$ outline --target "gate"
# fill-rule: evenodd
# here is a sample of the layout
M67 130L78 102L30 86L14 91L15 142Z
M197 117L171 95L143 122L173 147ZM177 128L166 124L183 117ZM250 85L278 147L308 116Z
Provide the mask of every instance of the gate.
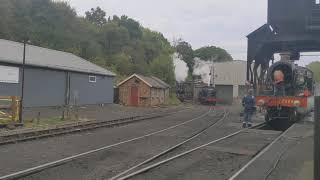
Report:
M20 101L18 97L16 96L0 96L0 123L2 123L17 122L19 119L19 107Z

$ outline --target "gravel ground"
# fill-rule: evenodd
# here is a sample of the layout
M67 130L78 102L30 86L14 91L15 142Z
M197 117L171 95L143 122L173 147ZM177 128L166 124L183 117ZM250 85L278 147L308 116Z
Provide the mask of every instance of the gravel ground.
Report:
M23 179L31 180L46 179L68 179L66 180L79 179L87 180L94 179L107 179L152 156L184 140L196 131L204 127L215 118L213 113L207 117L198 120L185 126L156 135L143 140L126 144L98 153L77 160L67 164L38 173ZM275 138L280 132L256 130L252 130L218 144L212 145L190 154L151 171L141 176L138 176L133 179L213 179L225 179L238 169L254 155L260 149ZM239 112L236 108L231 108L231 116L196 139L174 152L175 154L220 137L240 129ZM182 116L191 118L191 115L202 113L206 110L197 108L180 114L176 117L180 123ZM145 128L145 122L139 125L135 124L129 126L135 126L129 131L125 127L115 128L119 131L125 132L137 131ZM153 120L151 126L153 127L160 122ZM161 119L161 122L168 125L168 120ZM115 136L115 130L111 137ZM122 136L128 133L120 133ZM96 131L95 135L99 134ZM110 137L104 139L106 140L110 138Z
M104 120L107 118L119 118L132 116L143 115L146 113L152 113L160 111L170 110L171 109L184 108L184 106L175 106L153 107L137 107L123 106L115 104L111 104L102 106L96 105L91 105L78 107L79 112L79 116L84 119L99 120ZM53 108L27 108L24 113L24 115L27 119L36 118L39 111L40 113L41 111L41 117L60 117L62 113L62 108L57 108L51 107ZM107 114L108 116L105 115Z
M45 163L73 155L75 154L84 152L104 146L112 144L160 130L176 124L184 122L208 111L208 107L196 107L179 113L165 117L135 123L115 128L103 128L92 131L56 137L21 143L0 146L0 162L6 162L4 163L0 163L0 175L3 175L28 168Z
M296 143L293 144L288 151L284 154L276 168L272 173L267 180L313 180L313 137L308 137L306 138L301 140Z
M191 136L195 131L199 131L207 125L211 121L216 120L212 117L217 113L212 113L211 115L195 121L191 123L147 138L140 141L137 141L121 145L111 149L85 157L73 162L47 170L24 179L93 179L97 179L110 177L150 157L155 155L172 146L184 140L186 136Z
M79 121L70 120L62 122L60 121L58 125L69 124L75 123L80 121L101 120L110 120L129 117L136 116L141 116L147 114L166 112L171 111L169 112L182 110L188 107L180 106L157 107L153 108L133 107L128 107L117 105L111 105L99 106L93 105L91 106L84 106L79 108ZM52 108L30 108L26 109L24 115L27 120L33 119L37 117L38 112L41 112L41 118L45 118L60 117L62 113L62 108ZM30 128L26 127L20 127L16 129L12 130L6 129L0 129L0 136L13 133L25 132L39 129L54 128L57 126L53 124L43 127L34 127Z

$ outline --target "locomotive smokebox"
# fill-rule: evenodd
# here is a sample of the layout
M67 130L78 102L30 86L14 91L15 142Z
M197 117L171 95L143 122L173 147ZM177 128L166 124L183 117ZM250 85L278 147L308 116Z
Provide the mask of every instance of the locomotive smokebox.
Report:
M268 79L270 82L277 83L277 81L283 81L285 83L292 83L293 73L294 67L291 62L280 61L275 63L269 68L268 73ZM281 79L282 77L282 80Z

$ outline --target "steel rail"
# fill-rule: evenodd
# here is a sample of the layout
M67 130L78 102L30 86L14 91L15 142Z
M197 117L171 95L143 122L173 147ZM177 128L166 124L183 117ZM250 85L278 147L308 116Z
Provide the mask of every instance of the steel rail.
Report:
M286 133L290 131L294 126L293 124L292 126L285 131L279 136L275 139L267 146L264 148L253 158L245 165L238 171L232 176L228 179L230 180L234 180L242 173L252 164L265 153L277 142L286 135Z
M247 129L242 129L228 135L212 141L205 144L201 145L189 150L171 157L153 164L144 168L141 169L125 176L123 176L117 179L118 180L125 180L133 177L138 175L155 168L159 166L164 164L181 157L191 153L198 150L202 148L213 144L229 138L237 135L247 130ZM252 129L262 125L266 123L261 123L261 124L254 126L248 129L251 129Z
M213 111L211 107L208 111L200 116L197 117L189 120L182 123L177 124L161 130L151 133L134 138L123 141L110 145L106 146L96 149L82 153L68 157L62 159L47 163L37 166L23 170L19 171L6 175L0 177L0 180L8 180L15 179L27 176L44 170L47 169L58 166L82 157L95 153L115 147L120 145L138 140L158 134L187 124L193 122L206 116Z
M202 129L198 132L193 135L182 142L179 143L152 157L130 168L116 175L109 179L110 180L115 180L120 177L139 167L144 165L166 154L180 147L190 141L196 138L208 130L208 129L213 127L217 125L218 123L223 121L229 114L230 113L226 111L223 113L223 117L216 121L212 123L208 126Z
M164 112L154 113L148 114L144 116L136 116L118 119L102 121L87 122L76 124L68 125L60 127L40 130L33 131L13 134L11 134L0 136L0 145L26 141L43 138L61 135L66 134L74 133L82 131L86 131L100 128L113 127L128 124L145 120L157 118L167 116L171 114L181 112L187 110L187 109L177 111L173 112Z

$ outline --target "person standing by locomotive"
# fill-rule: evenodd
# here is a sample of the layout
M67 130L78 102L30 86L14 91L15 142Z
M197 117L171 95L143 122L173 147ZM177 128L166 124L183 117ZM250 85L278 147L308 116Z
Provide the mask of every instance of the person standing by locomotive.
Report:
M273 75L274 75L274 95L277 96L285 96L286 94L286 92L284 80L284 75L282 71L280 70L276 70Z
M253 92L252 90L248 90L248 94L242 98L242 104L244 108L244 115L243 128L252 127L252 116L254 111L255 103L255 97L253 96Z

